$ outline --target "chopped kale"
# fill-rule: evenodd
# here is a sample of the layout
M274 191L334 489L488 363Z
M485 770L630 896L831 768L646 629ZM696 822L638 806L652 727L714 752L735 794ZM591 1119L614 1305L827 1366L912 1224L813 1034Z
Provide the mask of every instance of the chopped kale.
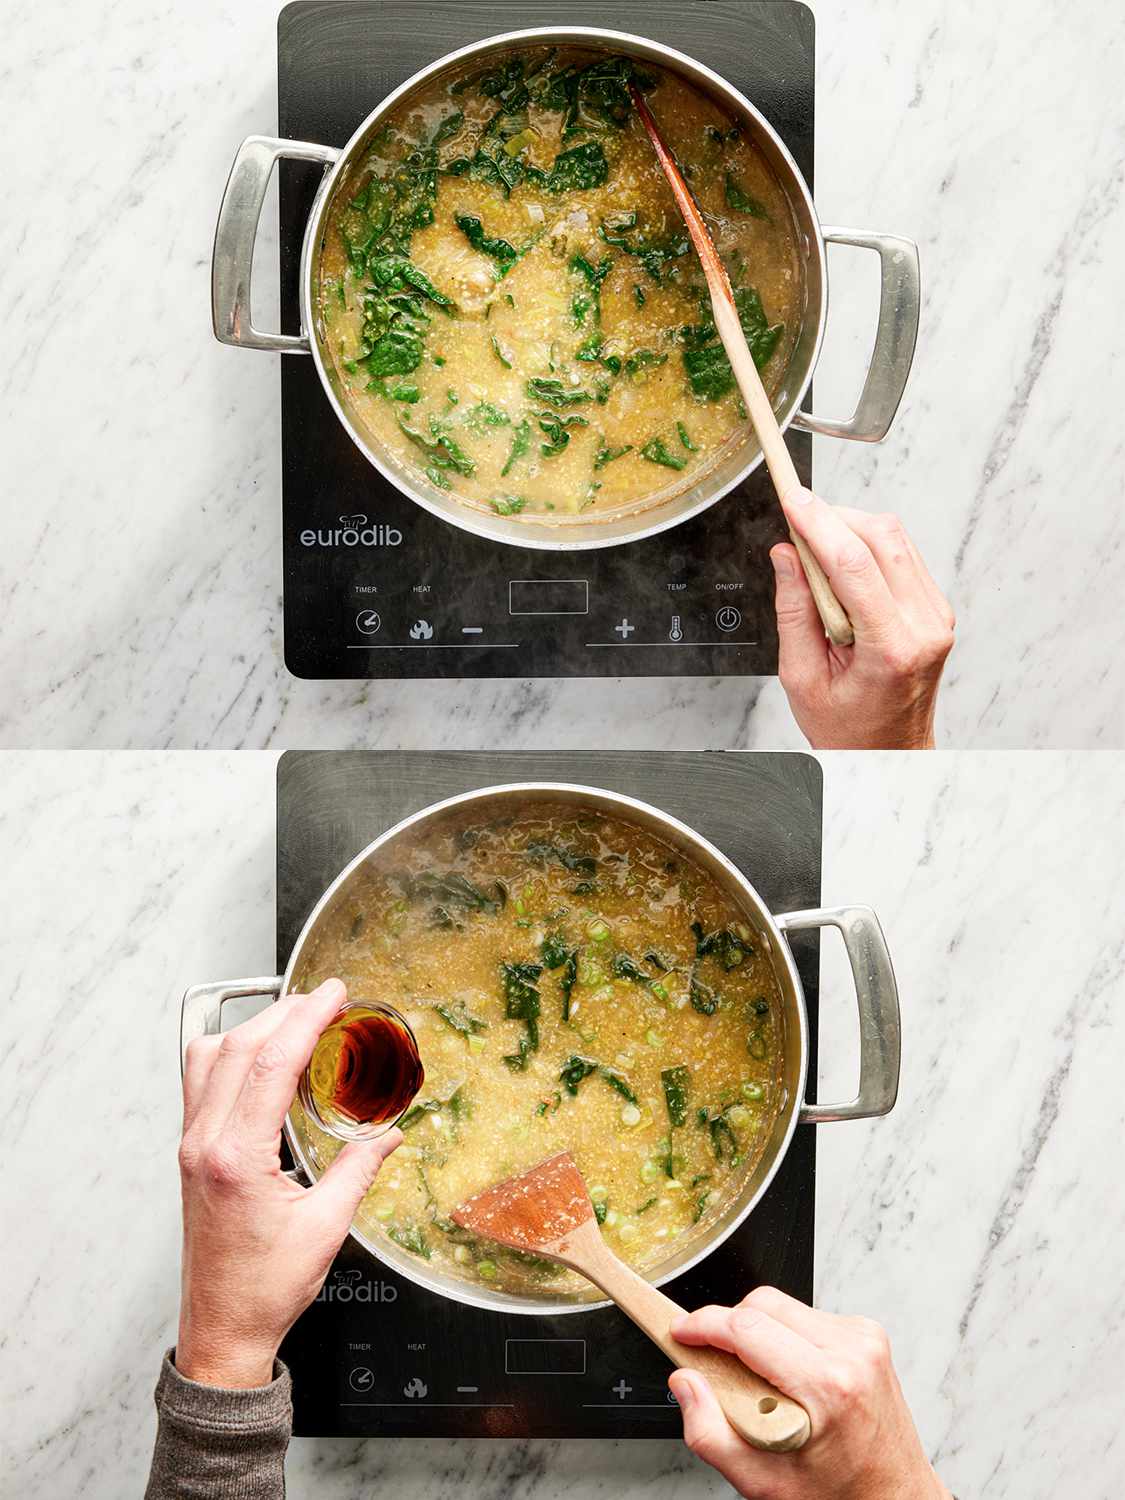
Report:
M411 1253L429 1260L431 1256L431 1251L421 1229L415 1225L401 1227L391 1224L387 1229L388 1236L397 1244Z
M517 1053L502 1055L502 1062L513 1071L525 1071L532 1049L529 1038L525 1037L520 1039Z
M582 389L566 387L558 377L532 377L526 383L526 392L529 397L559 408L587 403L591 400L590 394Z
M614 958L612 964L612 971L615 978L627 980L646 988L651 988L655 982L650 975L646 974L630 956L624 953L617 953Z
M443 428L438 418L432 415L429 419L430 438L407 425L404 421L400 420L400 428L408 439L426 452L432 464L438 469L452 469L463 475L471 475L475 472L476 464Z
M538 415L538 425L550 442L540 445L540 453L545 457L553 457L564 451L570 440L570 427L584 427L589 425L586 418L578 414L562 415L550 412L545 412Z
M684 344L683 361L692 391L698 399L711 401L720 399L735 389L736 383L730 363L713 322L709 321L681 329L681 339ZM775 351L784 331L784 324L769 325L757 291L750 286L735 289L734 298L741 325L756 366L761 370Z
M444 143L456 135L464 121L464 114L458 111L451 114L441 121L437 127L431 139L430 145L435 147Z
M497 338L494 334L490 340L492 349L497 358L504 368L508 369L512 369L512 362L504 352Z
M713 957L727 973L739 966L754 953L753 947L732 929L726 927L707 934L699 920L691 923L691 930L696 940L696 957Z
M732 1158L739 1152L737 1139L724 1113L719 1112L708 1116L707 1125L710 1134L713 1153L717 1161L723 1161L728 1153Z
M541 945L541 957L545 968L551 971L561 968L560 987L562 998L562 1020L569 1023L571 993L577 980L577 947L568 945L561 931L545 935Z
M528 179L552 194L593 189L607 182L609 168L603 147L596 141L588 141L559 153L548 173L528 170Z
M572 1054L565 1064L559 1076L560 1080L571 1095L576 1097L580 1083L596 1072L617 1092L631 1104L637 1104L637 1096L625 1078L617 1071L578 1054Z
M570 270L580 276L586 285L583 290L572 299L572 312L576 326L584 326L588 314L592 312L594 328L599 328L601 323L601 288L612 267L612 258L607 256L596 266L581 253L574 255L570 262Z
M661 1077L669 1118L672 1126L679 1127L686 1124L690 1074L686 1065L679 1065L661 1071Z
M480 401L466 412L463 420L466 427L476 435L483 435L488 429L511 425L511 420L505 412L489 401Z
M488 256L497 262L497 275L501 278L509 272L519 259L519 253L510 242L502 238L488 236L483 229L482 221L478 217L462 214L455 217L456 225L465 235L474 249Z
M433 1007L436 1013L449 1027L463 1036L478 1035L488 1029L488 1023L470 1014L465 1007L464 1002L458 1002L453 1005L439 1004Z
M764 205L758 200L744 191L729 170L725 173L725 195L727 204L733 211L743 215L769 220L770 216Z
M540 995L536 984L542 972L542 965L522 962L500 964L500 969L505 998L505 1013L508 1019L523 1021L527 1031L527 1050L536 1050L539 1045L539 1033ZM526 1053L521 1044L521 1054L526 1066Z
M698 445L694 444L689 435L683 422L677 420L676 427L682 446L689 451L694 452L699 452Z
M662 365L667 362L668 357L666 353L658 354L654 351L642 348L629 355L624 362L623 369L625 374L635 380L640 378L649 371Z
M593 1204L594 1215L596 1220L599 1225L604 1224L608 1211L608 1202L604 1199Z
M693 972L689 981L689 997L692 1008L703 1015L712 1015L720 1008L721 997L711 988L698 978L697 974Z
M554 844L534 840L525 847L524 853L532 862L540 865L554 861L571 872L592 875L596 872L596 861L593 856L586 854L578 854Z
M451 872L444 875L425 872L419 875L405 878L402 882L406 899L411 902L432 901L431 916L433 925L441 927L457 927L454 913L465 914L478 911L491 915L497 914L506 905L507 891L499 880L486 892L461 875Z
M462 1094L462 1086L458 1085L446 1098L432 1099L417 1102L403 1115L399 1122L399 1128L406 1130L413 1128L428 1114L434 1114L448 1108L454 1120L460 1119L463 1114L467 1112Z
M529 450L531 441L531 426L529 421L524 417L513 429L512 445L507 459L501 471L501 477L506 477L513 466L518 460L526 455Z
M672 262L687 254L692 247L686 232L676 231L667 236L649 239L642 237L629 239L629 232L636 228L638 218L634 210L613 215L602 222L599 233L604 242L637 259L642 267L657 284L661 283Z
M625 1078L615 1070L602 1066L600 1070L601 1075L610 1086L630 1103L636 1105L638 1101L637 1096Z
M603 469L610 463L632 451L634 445L628 444L615 448L611 448L603 443L595 456L593 466L596 471Z
M572 1054L558 1076L569 1094L576 1097L579 1086L584 1079L597 1070L599 1064L577 1054Z
M643 446L640 451L642 457L658 465L679 471L686 467L687 459L678 456L670 451L661 437L654 437Z
M527 503L526 497L515 495L501 495L490 500L490 506L497 515L508 516L518 514L524 509Z

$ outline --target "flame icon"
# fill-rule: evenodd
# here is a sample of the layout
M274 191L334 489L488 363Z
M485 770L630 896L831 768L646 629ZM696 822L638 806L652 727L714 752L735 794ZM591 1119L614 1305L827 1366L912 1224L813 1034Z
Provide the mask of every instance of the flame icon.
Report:
M414 1377L403 1387L403 1394L408 1399L422 1399L428 1395L428 1386L418 1377Z
M412 640L427 640L431 639L434 633L433 626L427 621L423 619L419 619L410 627L409 634Z

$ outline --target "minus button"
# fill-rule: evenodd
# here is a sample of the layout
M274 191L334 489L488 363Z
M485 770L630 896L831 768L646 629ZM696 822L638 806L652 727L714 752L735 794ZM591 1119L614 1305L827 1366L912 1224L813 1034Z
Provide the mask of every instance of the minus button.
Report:
M461 1385L456 1388L458 1393L479 1393L479 1387L475 1385Z
M462 627L462 634L469 635L478 635L483 633L483 627Z

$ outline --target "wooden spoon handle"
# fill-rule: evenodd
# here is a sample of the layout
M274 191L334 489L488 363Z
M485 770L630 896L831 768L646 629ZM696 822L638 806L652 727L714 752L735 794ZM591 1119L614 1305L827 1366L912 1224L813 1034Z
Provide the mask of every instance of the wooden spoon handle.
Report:
M706 1377L730 1425L751 1445L767 1451L786 1452L801 1448L811 1435L811 1424L804 1408L768 1383L733 1356L709 1347L697 1347L679 1344L669 1332L672 1322L684 1315L684 1310L617 1258L594 1228L597 1239L581 1234L581 1255L567 1260L597 1285L656 1343L676 1366L695 1370ZM578 1248L572 1235L571 1253Z
M779 497L787 495L800 487L800 480L741 329L737 314L727 291L712 286L712 303L715 320L746 406L759 439L768 469ZM827 635L836 645L851 645L854 641L854 632L846 612L835 595L827 576L804 539L791 529L790 533Z

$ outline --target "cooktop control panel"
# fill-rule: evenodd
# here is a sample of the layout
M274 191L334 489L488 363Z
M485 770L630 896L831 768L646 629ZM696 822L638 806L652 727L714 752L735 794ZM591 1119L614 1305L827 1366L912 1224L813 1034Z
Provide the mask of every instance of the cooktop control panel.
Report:
M285 657L291 673L308 678L567 677L772 674L778 661L769 548L786 533L768 477L761 469L699 517L649 539L593 551L561 552L515 548L475 537L426 512L382 478L353 444L330 407L311 359L286 357L282 366ZM605 9L594 0L493 0L486 4L298 0L279 17L279 133L286 137L342 146L379 99L432 59L484 36L541 25L606 25ZM813 146L813 18L795 0L624 0L609 19L617 30L640 33L684 51L720 72L753 101L781 134L811 185ZM282 163L280 198L282 326L291 333L299 327L296 287L305 222L321 173L316 165ZM803 483L811 483L811 439L791 431L787 438Z
M281 1350L294 1378L295 1430L301 1435L584 1436L676 1436L681 1422L667 1391L668 1362L616 1307L535 1317L473 1307L418 1286L349 1241L338 1256L317 1299L298 1321ZM287 753L278 766L278 962L283 968L311 908L336 874L380 832L435 801L480 787L526 781L556 781L601 786L651 802L713 841L749 875L772 911L803 909L820 904L821 782L819 764L805 755L672 752L441 753L348 751ZM685 1307L736 1300L756 1284L771 1283L809 1301L812 1295L816 1131L799 1127L767 1193L747 1220L692 1270L665 1287ZM815 934L798 934L792 939L809 1015L810 1077L816 1078L818 946Z

